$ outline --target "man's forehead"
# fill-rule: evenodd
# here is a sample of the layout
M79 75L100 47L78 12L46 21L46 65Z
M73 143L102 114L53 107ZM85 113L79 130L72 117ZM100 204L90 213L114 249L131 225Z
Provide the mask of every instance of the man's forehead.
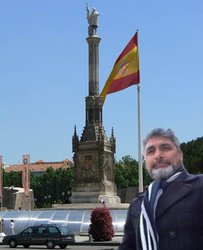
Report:
M152 146L156 146L162 144L170 144L175 145L169 138L161 136L154 136L150 138L147 142L145 148L151 147Z

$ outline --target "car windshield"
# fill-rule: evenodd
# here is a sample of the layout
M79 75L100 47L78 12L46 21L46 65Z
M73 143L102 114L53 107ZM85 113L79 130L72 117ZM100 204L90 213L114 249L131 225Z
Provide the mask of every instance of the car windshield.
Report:
M33 233L33 229L34 228L30 227L26 229L21 233L26 234L32 234Z
M63 226L59 226L60 230L61 230L62 234L68 234L69 232L67 227L62 225Z

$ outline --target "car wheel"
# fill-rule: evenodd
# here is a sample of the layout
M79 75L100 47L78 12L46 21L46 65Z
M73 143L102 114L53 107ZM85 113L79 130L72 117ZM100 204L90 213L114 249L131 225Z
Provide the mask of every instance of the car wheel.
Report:
M67 246L67 244L61 244L58 246L62 249L65 249Z
M16 248L17 247L17 243L15 239L11 239L9 242L9 246L12 248Z
M46 244L48 249L52 249L56 246L55 245L53 241L47 241L47 243Z
M29 248L30 245L28 244L24 244L23 247L25 248Z

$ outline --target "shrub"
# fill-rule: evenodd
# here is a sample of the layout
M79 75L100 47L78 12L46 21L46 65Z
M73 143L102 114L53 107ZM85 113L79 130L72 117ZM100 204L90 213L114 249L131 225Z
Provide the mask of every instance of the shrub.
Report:
M114 235L114 230L112 222L112 218L109 209L106 207L98 207L94 209L93 208L91 215L91 221L89 229L89 234L92 235L92 238L97 241L103 240L108 241L110 241Z

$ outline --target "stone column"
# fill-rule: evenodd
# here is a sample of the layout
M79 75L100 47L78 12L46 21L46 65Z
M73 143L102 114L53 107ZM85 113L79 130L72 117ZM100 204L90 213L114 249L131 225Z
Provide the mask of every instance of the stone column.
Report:
M98 96L99 94L99 45L101 38L97 36L90 36L85 40L87 40L89 48L89 87L89 96Z

